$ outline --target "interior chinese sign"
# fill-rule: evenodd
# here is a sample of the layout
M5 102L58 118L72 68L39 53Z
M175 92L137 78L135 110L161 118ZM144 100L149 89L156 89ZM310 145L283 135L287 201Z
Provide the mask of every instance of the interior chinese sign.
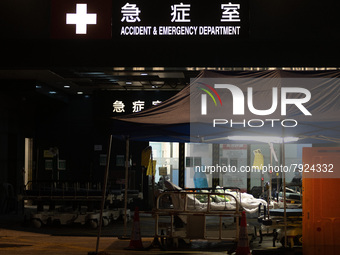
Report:
M112 92L106 91L104 92L97 92L94 96L95 111L96 116L104 118L110 118L116 116L120 116L128 114L140 112L150 108L154 106L158 105L171 97L176 94L176 91L118 91Z

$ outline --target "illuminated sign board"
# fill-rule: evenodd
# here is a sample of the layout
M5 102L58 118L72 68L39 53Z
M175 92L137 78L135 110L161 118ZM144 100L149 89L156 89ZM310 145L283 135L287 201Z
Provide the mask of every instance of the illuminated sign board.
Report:
M108 91L99 91L94 95L95 115L98 117L104 118L108 118L116 116L121 116L129 114L143 111L160 104L175 95L178 91L116 91L112 92Z
M97 16L96 12L91 14L87 13L87 4L76 4L76 13L67 13L66 16L66 24L76 25L76 34L87 34L87 25L96 25L97 23Z
M216 0L201 2L190 0L169 1L169 0L158 1L154 0L147 1L137 0L100 0L102 1L90 0L81 1L73 0L51 0L51 37L57 39L87 38L92 39L98 39L129 40L133 38L150 40L182 38L180 39L203 38L226 38L230 39L235 38L239 39L248 36L248 0Z
M199 2L187 0L187 1L158 1L146 2L136 0L134 1L115 1L116 10L113 22L114 30L113 35L127 36L170 37L194 37L198 36L209 37L216 36L237 37L246 33L248 20L247 15L247 2L238 0L216 1Z
M115 113L119 114L120 113L124 114L126 110L126 108L128 108L130 107L130 109L126 111L130 112L130 111L134 113L144 110L147 102L143 100L137 99L137 100L130 102L130 106L129 105L125 105L124 101L120 100L114 100L113 104L112 105L112 112ZM151 105L154 106L158 105L159 104L163 102L159 100L151 100Z
M111 24L112 20L112 0L87 0L83 1L75 0L51 0L51 38L54 39L112 39L112 28Z

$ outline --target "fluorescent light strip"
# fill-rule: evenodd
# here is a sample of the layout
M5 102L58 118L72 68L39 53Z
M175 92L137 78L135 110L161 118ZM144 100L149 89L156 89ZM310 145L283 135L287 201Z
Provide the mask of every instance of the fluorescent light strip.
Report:
M227 139L231 141L253 141L271 143L282 143L295 142L299 140L299 138L297 137L287 137L281 138L283 137L262 136L228 136Z

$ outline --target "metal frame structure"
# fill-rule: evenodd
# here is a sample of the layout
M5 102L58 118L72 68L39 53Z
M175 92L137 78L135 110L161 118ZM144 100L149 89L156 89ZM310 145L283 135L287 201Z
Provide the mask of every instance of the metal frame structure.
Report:
M239 234L239 222L241 215L240 201L233 194L226 192L221 193L215 192L205 193L193 190L195 192L185 191L166 191L158 195L156 202L156 207L154 211L155 225L155 240L161 239L162 240L166 239L172 241L177 247L178 243L178 239L189 240L197 239L210 240L231 241L238 242ZM175 216L180 216L193 217L195 226L195 218L200 222L199 224L202 228L194 232L190 230L190 224L184 224L184 228L180 229L175 228ZM232 217L234 220L236 228L232 230L236 234L232 237L224 237L223 232L225 227L222 219L225 217ZM208 234L212 231L207 231L206 220L207 216L214 216L219 218L217 229L217 235ZM179 209L174 206L166 207L162 207L162 199L168 196L173 198L177 196L180 198L182 205ZM217 196L228 197L235 201L234 203L234 209L229 208L227 201L219 202L219 208L214 207L215 202L210 202ZM189 202L189 196L204 196L207 203L191 204ZM163 224L159 222L161 216L170 217L170 224ZM204 204L204 208L198 208L199 204L201 206ZM165 228L166 233L163 232Z

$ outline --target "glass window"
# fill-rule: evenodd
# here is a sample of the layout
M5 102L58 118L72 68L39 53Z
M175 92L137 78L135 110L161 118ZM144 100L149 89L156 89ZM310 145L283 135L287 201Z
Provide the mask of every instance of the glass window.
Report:
M250 171L250 173L244 172L245 167L251 167L258 164L263 164L264 167L279 167L282 165L281 144L273 144L272 149L268 143L256 144L220 144L217 149L218 155L213 155L213 145L204 143L185 143L185 188L204 188L213 186L213 178L218 178L219 186L228 187L236 187L240 188L242 192L246 192L248 181L250 185L250 190L254 187L261 187L262 183L270 182L271 177L274 185L281 182L282 173L275 173L269 174L269 171ZM156 159L156 169L155 182L158 183L165 173L164 178L168 179L175 184L179 184L179 143L153 142L149 142L152 147L154 161ZM285 165L302 164L302 148L313 146L310 144L285 144ZM286 182L290 183L297 173L293 171L286 172ZM256 152L260 152L261 157L256 156ZM159 171L162 166L163 171ZM166 172L164 172L164 168L166 168Z
M247 166L247 144L220 144L220 166L225 169L220 175L220 185L224 187L239 187L242 191L246 191L247 187L247 172L241 172L240 169L243 166Z
M200 143L186 143L185 146L185 188L201 188L212 187L212 174L208 173L207 168L208 167L212 166L212 144Z
M149 143L152 148L153 160L156 160L156 167L155 182L158 182L164 178L168 179L175 184L178 185L178 169L179 163L178 165L179 155L179 143L161 142L151 142ZM166 173L166 175L163 174Z
M258 173L256 172L250 172L250 190L254 187L262 187L261 180L263 177L263 183L270 183L270 177L272 182L272 190L274 191L280 189L282 181L282 167L286 165L288 171L285 172L286 183L290 183L295 176L296 178L299 173L296 169L297 165L302 163L302 147L311 147L311 144L285 144L285 159L283 163L282 156L282 150L281 144L273 144L273 149L267 144L250 144L250 162L251 166L256 165L256 151L260 150L263 158L263 166L269 168L270 165L275 170L270 173L269 174L269 170Z

